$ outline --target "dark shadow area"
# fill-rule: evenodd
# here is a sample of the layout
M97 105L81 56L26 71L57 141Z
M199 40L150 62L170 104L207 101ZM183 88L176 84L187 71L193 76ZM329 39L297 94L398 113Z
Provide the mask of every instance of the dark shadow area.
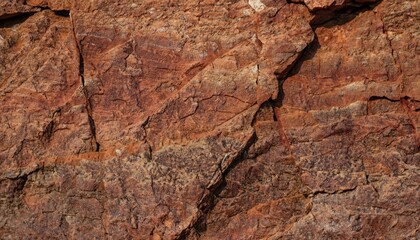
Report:
M20 24L24 22L31 16L41 11L48 10L52 11L55 15L65 17L70 17L70 11L68 10L60 10L54 11L47 7L43 7L39 8L35 8L34 11L23 13L19 13L7 15L4 15L0 17L0 28L8 28L12 27L17 24Z
M295 62L286 73L284 76L278 76L278 80L282 83L288 78L293 76L299 73L304 62L308 60L311 60L316 54L318 50L321 46L318 39L317 35L315 33L314 39L301 53Z
M385 96L371 96L368 101L386 100L392 102L398 102L402 101L400 99L396 100L395 99L391 99ZM407 99L409 97L403 97L405 98L401 98L403 99Z
M14 26L15 25L20 24L24 22L31 16L35 14L37 12L30 12L28 13L19 13L12 15L7 15L7 17L4 17L0 18L0 29L3 28L10 28Z
M55 15L65 17L70 17L70 11L68 10L60 10L58 11L53 11Z
M320 26L328 28L336 26L340 26L352 20L361 13L372 10L383 0L371 4L353 3L347 4L343 6L333 7L326 9L322 9L312 12L314 17L310 23L310 24L314 29Z

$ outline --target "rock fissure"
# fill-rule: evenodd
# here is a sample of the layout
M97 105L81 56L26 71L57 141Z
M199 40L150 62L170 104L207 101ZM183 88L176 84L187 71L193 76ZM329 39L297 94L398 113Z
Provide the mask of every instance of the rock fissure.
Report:
M318 195L329 195L342 194L351 192L355 191L358 187L359 186L354 186L354 187L346 189L343 189L335 191L330 192L328 191L322 190L318 190L311 193L311 194L307 197L312 198Z
M241 161L247 157L249 148L257 141L257 137L254 132L240 152L236 156L232 156L229 164L224 167L222 166L230 156L229 154L225 154L221 161L219 162L217 170L213 176L219 176L216 181L213 181L213 177L210 184L206 188L203 193L197 205L199 212L198 216L194 217L193 221L189 225L187 228L182 231L177 239L186 239L190 235L192 230L196 234L200 234L201 225L205 224L206 215L212 210L216 203L219 194L225 186L225 178L228 173Z
M285 70L280 73L276 73L279 87L279 91L277 95L277 99L270 100L276 120L279 121L280 119L280 114L279 109L281 108L284 96L283 83L290 77L298 73L299 73L301 67L304 62L314 57L317 51L320 47L316 30L319 27L323 27L327 25L330 27L335 24L336 25L343 24L348 21L349 21L361 12L374 10L373 9L383 0L379 0L374 3L365 4L357 3L354 7L353 5L349 5L342 6L338 9L327 9L311 11L311 13L314 18L310 23L314 34L314 38L299 54L295 61L290 64ZM321 11L327 11L331 15L329 19L321 22L315 20ZM290 4L302 4L307 6L305 2L289 0L287 2ZM284 131L280 134L285 136ZM351 1L355 3L355 1Z
M381 16L382 26L382 31L385 36L386 40L387 40L388 46L390 50L391 55L394 62L394 64L397 68L399 73L400 76L402 73L401 65L399 63L398 59L394 50L394 48L392 45L392 39L390 38L388 30L386 28L385 23L383 18ZM403 85L402 92L404 92L405 85L403 81Z
M20 172L17 176L2 176L0 179L0 183L7 180L14 181L18 181L19 183L17 189L18 191L22 191L24 188L28 180L29 176L36 174L41 171L44 171L44 166L42 165L38 166L37 166L33 169L25 172L25 171Z
M312 11L313 16L314 16L310 23L312 27L328 26L338 24L343 24L349 21L359 14L367 11L371 11L383 0L375 0L374 2L362 3L350 4L346 5L346 4L338 7L334 7L325 9L321 9Z
M61 109L59 108L53 112L51 120L47 125L42 132L40 136L41 141L44 143L45 143L49 142L53 135L56 130L56 124L55 119L56 115L60 115L61 111Z
M28 12L26 13L21 13L4 18L0 17L1 22L0 23L0 29L5 28L12 27L12 26L20 24L27 20L27 19L32 16L37 12Z
M385 96L371 96L368 101L387 100L385 101L396 102L401 102L402 99L406 98L408 97L402 97L404 98L398 99L391 99Z
M87 113L88 121L92 139L92 150L96 152L100 152L100 144L97 140L97 131L95 121L93 117L93 110L92 106L91 97L87 88L85 80L85 70L84 59L80 42L77 37L75 25L74 20L72 17L71 12L65 12L67 16L69 16L71 23L73 32L73 36L75 41L76 47L78 51L79 57L78 55L79 65L79 74L81 82L81 86L85 100L85 106ZM61 14L64 11L60 11Z

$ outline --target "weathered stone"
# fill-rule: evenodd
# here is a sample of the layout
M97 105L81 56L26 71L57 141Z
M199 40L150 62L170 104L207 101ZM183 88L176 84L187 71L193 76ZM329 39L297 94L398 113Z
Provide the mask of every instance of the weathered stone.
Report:
M420 101L419 2L390 0L342 1L281 0L199 1L86 1L29 0L0 2L0 235L2 239L64 238L77 239L280 239L378 239L419 238L419 215Z

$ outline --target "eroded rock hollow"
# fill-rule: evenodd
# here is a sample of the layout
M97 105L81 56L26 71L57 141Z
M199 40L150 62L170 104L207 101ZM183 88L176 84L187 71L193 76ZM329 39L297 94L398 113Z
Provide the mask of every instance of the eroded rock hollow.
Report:
M0 0L0 239L420 239L420 114L420 1L416 0L169 0L165 1L153 0Z

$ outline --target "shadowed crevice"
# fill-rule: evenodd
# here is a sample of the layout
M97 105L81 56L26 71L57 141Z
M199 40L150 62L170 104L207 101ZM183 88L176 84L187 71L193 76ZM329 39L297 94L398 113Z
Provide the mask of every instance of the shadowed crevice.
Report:
M310 23L312 27L323 25L323 27L329 27L338 25L342 25L346 23L355 17L360 13L374 9L383 0L372 0L368 1L348 0L340 5L336 5L336 2L333 2L330 6L318 7L311 10L306 3L302 0L285 0L290 4L297 4L305 6L309 11L312 14L313 18ZM332 21L335 23L326 24Z
M285 94L283 88L283 84L288 78L297 74L300 72L301 67L305 61L312 59L315 55L320 46L317 35L314 32L314 40L303 50L302 51L296 59L294 63L289 66L284 72L278 75L277 74L278 86L279 86L277 98L273 100L270 100L272 106L275 107L279 108L283 105L282 104Z
M208 214L216 205L219 194L223 191L226 186L226 176L241 162L247 158L250 147L256 143L257 138L255 131L243 148L232 161L230 165L222 172L221 165L223 161L219 164L219 170L221 174L220 180L214 185L206 189L200 201L197 206L199 210L199 215L197 219L191 223L188 227L184 229L176 239L180 239L182 240L187 239L192 235L199 235L206 230L206 221Z
M343 25L352 20L356 17L361 13L368 11L372 11L382 0L374 3L362 3L352 2L352 3L340 6L333 6L329 8L325 9L320 9L312 12L314 17L310 23L313 28L320 27L331 28L329 27L339 26Z
M10 15L4 15L0 17L0 29L5 28L10 28L16 25L22 24L24 22L30 17L39 11L33 11L35 12L18 13Z
M33 7L27 11L13 13L9 14L5 14L0 16L0 28L9 28L14 26L14 25L23 23L25 21L31 16L35 14L47 10L45 11L50 11L54 13L55 15L63 17L69 17L70 11L66 9L60 10L53 10L48 7L40 7L37 6ZM29 5L25 5L23 6L27 6Z
M391 99L385 96L371 96L368 101L386 100L392 102L400 102L401 100L402 99L408 99L408 97L405 97L400 99Z
M61 14L67 14L70 18L71 23L73 32L73 36L75 41L76 47L78 51L79 70L79 74L81 82L82 89L85 99L85 107L87 112L90 131L92 139L92 147L93 151L98 152L100 151L100 144L97 140L97 135L96 137L97 130L94 118L93 117L93 110L91 101L89 93L87 88L85 84L85 64L81 46L79 41L77 39L76 31L74 22L70 12L66 12L60 11Z
M68 10L50 10L53 11L55 15L63 17L70 17L70 11ZM51 9L47 8L45 9L49 10Z

